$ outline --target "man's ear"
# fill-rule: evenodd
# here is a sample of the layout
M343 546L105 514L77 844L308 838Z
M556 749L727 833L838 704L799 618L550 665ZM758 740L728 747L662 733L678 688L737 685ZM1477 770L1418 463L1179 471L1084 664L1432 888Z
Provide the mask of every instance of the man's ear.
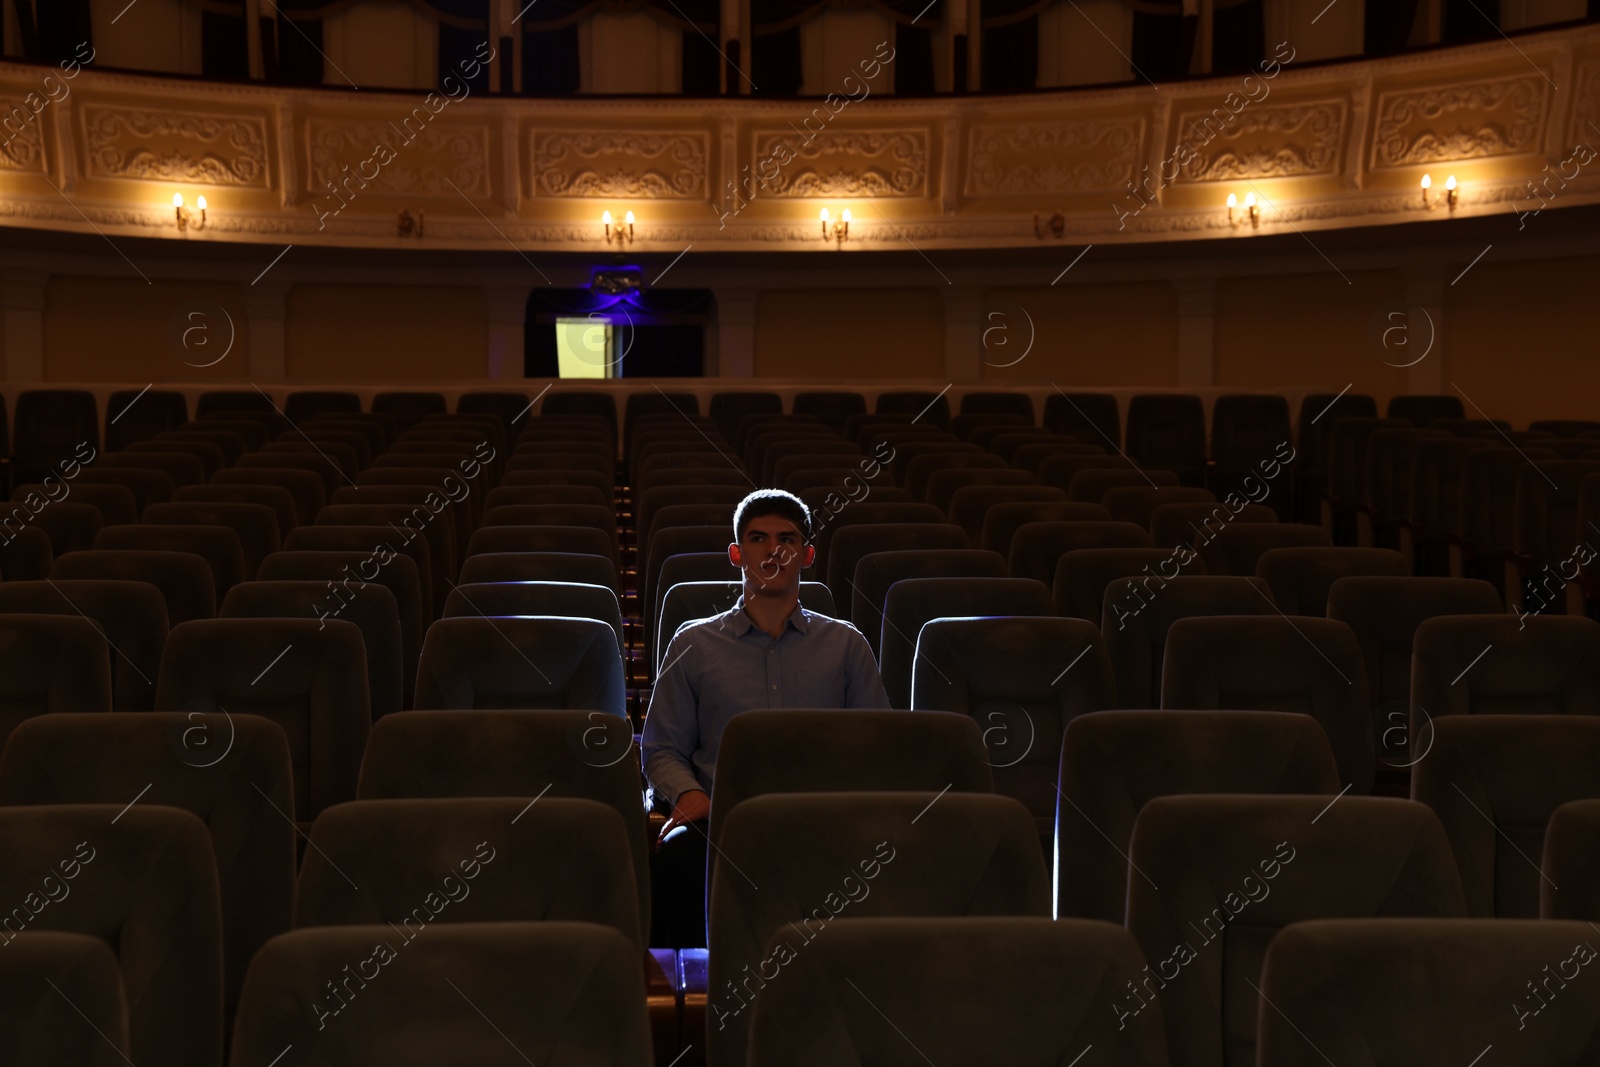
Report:
M736 567L742 567L742 555L740 547L737 543L730 543L728 550L729 558L732 565Z
M815 546L811 544L806 544L802 561L802 568L810 567L813 564L815 556Z

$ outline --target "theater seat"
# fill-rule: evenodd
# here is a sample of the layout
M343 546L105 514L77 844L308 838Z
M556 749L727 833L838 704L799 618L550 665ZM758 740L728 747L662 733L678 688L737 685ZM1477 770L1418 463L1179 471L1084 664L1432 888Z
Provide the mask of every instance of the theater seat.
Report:
M1026 523L1048 521L1110 521L1109 513L1101 505L1082 502L1013 501L993 504L985 513L980 541L973 546L998 552L1009 557L1015 534Z
M242 557L241 580L249 581L255 578L261 560L282 547L277 517L271 509L260 504L215 502L175 501L148 507L142 517L142 523L160 526L194 525L203 527L222 526L234 531L240 542ZM219 585L219 595L225 595L226 589Z
M1060 615L1088 620L1098 625L1104 615L1105 591L1114 580L1121 578L1139 578L1142 589L1146 580L1154 582L1156 588L1180 574L1204 576L1207 572L1202 559L1190 549L1124 548L1086 548L1065 552L1057 562L1052 587L1052 598Z
M229 486L236 485L277 487L289 492L294 502L296 518L294 526L306 526L313 523L331 491L325 488L320 476L310 471L279 468L265 468L247 469L240 467L233 467L218 471L210 484Z
M1371 793L1375 778L1375 762L1365 670L1355 636L1345 624L1333 620L1275 615L1267 616L1200 617L1175 620L1168 631L1161 690L1161 708L1175 710L1253 710L1297 712L1313 716L1327 735L1342 777L1356 795Z
M856 918L1008 915L1046 918L1050 914L1047 878L1027 811L1012 798L951 791L941 796L936 792L772 794L744 801L725 817L718 850L711 852L707 1048L710 1067L737 1067L746 1063L752 996L759 1005L762 991L746 977L771 964L768 948L781 933L792 955L804 954L812 941L823 937L834 917Z
M68 552L92 549L96 538L105 524L102 512L92 504L63 501L48 504L24 523L29 521L48 538L47 552L40 553L36 548L33 553L46 559L45 568L49 567L49 560ZM0 570L4 570L7 559L0 557ZM5 573L6 580L14 580L8 569ZM0 548L10 550L10 542L5 542ZM18 509L12 508L11 515L16 517ZM27 510L23 507L22 514L27 515Z
M1144 976L1145 959L1127 931L1107 923L1020 918L853 918L802 951L753 1005L749 1053L750 1067L814 1067L890 1061L873 1054L885 1049L932 1050L939 1063L1069 1064L1087 1051L1121 1067L1164 1067L1168 1062L1159 1008L1127 1025L1104 1009Z
M952 580L958 577L1005 578L1007 573L1005 560L996 553L970 549L876 551L861 557L856 564L854 576L846 582L852 593L851 623L865 635L878 658L883 655L882 640L884 606L892 586L902 580L941 577ZM915 642L915 633L903 635L908 644Z
M1333 797L1341 788L1332 753L1321 727L1307 715L1244 711L1137 711L1105 711L1078 716L1068 724L1060 757L1060 789L1055 822L1055 889L1058 915L1124 922L1129 879L1145 877L1129 868L1127 854L1137 818L1144 805L1157 797L1187 794L1313 794Z
M993 793L993 779L980 731L970 716L937 712L912 714L896 711L819 709L775 709L735 716L724 731L717 754L718 772L714 785L708 839L717 844L730 815L741 803L763 795L832 792L936 792L948 788L956 792Z
M435 608L443 604L444 597L434 600L432 554L425 539L413 537L409 541L390 526L314 526L292 529L283 541L284 554L310 552L341 555L341 567L348 567L347 571L327 575L328 579L381 581L390 585L404 611L408 601L415 600L420 610L417 639L420 648L421 627L436 617ZM393 572L401 573L416 581L415 597L399 590L387 576ZM282 558L278 555L263 563L261 575L265 579L270 562ZM410 561L410 567L394 565L402 555ZM274 577L308 577L304 575L278 574Z
M129 1045L127 1000L116 956L104 941L86 934L59 932L9 934L0 961L0 1061L44 1067L116 1067L125 1063Z
M1201 616L1277 614L1271 594L1260 579L1208 576L1179 576L1151 591L1143 578L1118 578L1107 585L1100 627L1118 687L1118 706L1126 709L1159 707L1163 665L1168 631L1176 620Z
M288 490L280 486L266 485L226 485L213 482L202 486L188 486L177 489L174 494L173 503L243 504L264 506L269 509L275 521L274 530L281 547L282 538L298 524L294 498Z
M93 484L76 481L64 487L57 480L47 483L17 484L11 491L11 502L29 502L28 510L37 511L57 505L43 503L48 500L68 501L90 505L100 511L102 526L138 522L139 503L132 490L125 486L113 484ZM28 501L28 497L35 494L37 499Z
M104 632L87 617L48 614L0 613L0 743L29 716L57 712L103 712L112 710L110 654Z
M219 599L244 577L245 561L239 534L231 526L178 524L172 525L141 524L110 527L103 529L96 539L96 550L131 551L186 552L202 557L211 569L214 586Z
M159 588L147 582L108 580L61 580L55 581L13 581L0 584L0 613L26 613L65 616L89 620L101 635L110 655L111 705L82 708L87 711L151 711L161 655L168 631L167 608Z
M566 581L609 587L615 592L618 586L617 569L610 559L604 556L561 552L508 552L504 553L481 553L469 556L463 561L460 576L460 583L543 581Z
M1328 591L1327 617L1349 624L1360 645L1372 702L1376 749L1380 763L1380 778L1386 770L1404 770L1421 747L1414 748L1409 732L1412 671L1412 650L1417 629L1428 619L1443 615L1495 614L1501 610L1500 597L1490 582L1468 579L1360 576L1337 579Z
M602 556L618 567L619 551L616 538L592 526L557 526L513 526L481 527L473 533L468 543L465 558L488 553L529 553L560 552Z
M651 910L649 854L646 817L641 798L638 755L628 720L598 711L537 710L419 711L382 719L373 725L362 767L357 797L362 800L438 797L568 797L600 802L615 810L624 823L637 891L641 936L648 942Z
M1209 573L1251 577L1256 575L1259 559L1268 551L1281 548L1331 547L1332 541L1328 531L1320 526L1301 523L1266 523L1236 522L1224 526L1205 537L1186 542L1199 551Z
M1110 393L1065 393L1059 391L1047 396L1041 424L1057 433L1071 435L1086 443L1103 445L1115 450L1122 439L1118 399Z
M1073 474L1067 486L1069 500L1104 504L1106 492L1119 487L1179 487L1179 474L1167 469L1143 469L1128 465L1118 456L1103 466L1086 467ZM1040 481L1052 485L1042 469ZM1060 465L1059 461L1053 461L1045 468Z
M979 728L998 792L1019 799L1032 814L1043 845L1048 846L1057 808L1056 771L1064 729L1076 716L1115 706L1114 680L1098 629L1083 620L1035 618L946 618L930 621L921 629L913 671L911 709L945 711L969 716Z
M1131 840L1127 924L1151 965L1152 982L1110 1009L1138 1017L1147 991L1161 1002L1172 1067L1217 1067L1224 1064L1277 1063L1256 1058L1257 1026L1273 1009L1257 1008L1261 966L1274 934L1290 924L1312 919L1388 917L1460 918L1465 916L1460 883L1444 832L1428 807L1404 800L1360 796L1159 796L1140 811Z
M52 571L53 560L50 536L37 526L28 526L11 535L9 540L0 543L0 578L13 581L17 580L32 581L47 579Z
M626 715L622 663L611 626L594 620L565 618L477 618L443 618L428 628L420 659L414 706L420 710L462 708L577 708Z
M169 624L175 626L186 621L214 618L217 601L213 571L203 557L190 552L98 549L89 551L69 553L54 562L51 573L52 582L68 579L134 581L148 582L161 590L166 606Z
M317 816L296 888L294 927L392 924L408 942L444 923L545 921L593 923L613 928L644 954L628 836L621 816L608 805L585 799L530 796L361 800L333 806ZM423 906L425 896L442 890L447 898L439 910Z
M1150 547L1149 536L1144 527L1130 522L1108 521L1067 521L1033 521L1017 528L1011 542L1008 564L1011 577L1036 579L1049 585L1053 580L1058 564L1067 553L1087 549L1146 549Z
M362 598L362 592L369 584L383 587L394 600L400 629L401 682L402 706L408 708L412 705L416 671L425 626L415 565L409 557L395 556L378 568L369 552L320 552L308 550L276 553L264 560L260 573L261 581L315 581L324 588L319 603L335 619L344 613L332 610L337 606ZM362 573L371 575L370 581L363 580Z
M289 929L294 895L296 836L293 825L266 805L288 812L292 807L291 761L286 737L279 727L258 715L175 713L127 715L76 714L41 716L21 725L8 741L0 765L0 803L7 805L101 804L120 808L137 795L141 806L162 806L187 810L205 824L215 859L221 906L226 1012L232 1014L251 957L270 937Z
M1600 624L1582 617L1527 617L1498 614L1436 617L1422 622L1416 630L1412 669L1412 737L1421 737L1422 713L1433 719L1452 714L1600 714Z
M610 625L616 635L619 655L625 647L621 609L615 593L609 586L559 581L463 583L453 589L445 605L443 618L495 616L562 616L596 620Z
M1600 1000L1583 984L1585 955L1573 949L1593 944L1594 930L1585 922L1374 918L1303 921L1285 928L1268 947L1260 983L1260 1039L1257 1062L1278 1067L1324 1067L1328 1064L1489 1063L1504 1054L1521 1067L1564 1067L1593 1060L1594 1033L1600 1026ZM1558 972L1578 979L1569 984Z
M1042 582L1004 577L961 577L953 578L912 578L893 583L884 602L879 659L884 686L893 707L910 708L913 668L917 660L917 640L924 625L935 618L989 616L1030 616L1052 618L1056 615L1048 589Z
M863 557L872 553L894 551L968 549L971 543L969 536L960 526L947 523L912 522L908 523L863 523L844 526L833 536L826 562L826 575L818 575L814 565L811 577L825 579L834 602L844 612L839 617L849 620L852 606L856 566Z
M1412 571L1402 554L1389 549L1335 547L1331 548L1275 548L1264 552L1257 561L1256 575L1269 586L1279 607L1288 615L1325 616L1329 588L1340 578L1356 576L1409 577Z
M233 1064L268 1066L289 1047L302 1063L380 1063L394 1067L422 1067L440 1062L506 1065L570 1062L646 1067L653 1063L642 971L635 945L610 928L583 922L444 923L409 942L388 924L319 927L294 931L268 942L251 967L233 1036ZM346 977L369 967L383 978L369 988ZM338 976L337 995L327 987Z
M165 646L156 697L158 711L249 713L274 721L287 735L294 772L295 810L279 814L308 822L325 807L353 798L363 749L371 721L366 664L360 629L351 621L306 619L222 619L194 621L173 627Z
M127 1001L128 1062L186 1067L221 1067L223 1054L223 951L217 869L205 824L188 811L140 802L134 793L120 803L0 807L0 897L28 916L24 931L92 934L115 952ZM23 900L42 901L36 913ZM14 917L7 925L8 934L20 927Z
M1579 919L1589 922L1600 921L1600 869L1593 860L1600 846L1600 799L1573 800L1560 806L1552 813L1546 828L1543 853L1540 863L1540 919Z
M276 579L241 583L228 593L219 610L219 618L337 619L352 622L360 629L366 663L370 705L374 719L403 709L404 650L398 604L391 590L378 582L358 583L348 595L337 595L324 581Z
M1178 504L1203 505L1217 505L1216 497L1210 490L1196 487L1153 487L1146 485L1128 485L1109 489L1102 495L1101 502L1111 514L1114 521L1134 523L1149 530L1155 508ZM1227 511L1226 505L1220 505L1225 515Z
M1554 812L1565 803L1600 798L1600 718L1534 715L1477 715L1439 718L1418 742L1431 745L1413 770L1412 797L1432 808L1442 822L1459 866L1469 916L1487 918L1539 918L1542 875L1537 863L1545 850L1546 828Z
M1225 502L1203 503L1159 503L1151 510L1148 521L1151 545L1155 547L1172 548L1183 545L1199 550L1210 544L1221 530L1231 525L1279 525L1278 515L1272 508L1261 504L1244 504L1235 511Z

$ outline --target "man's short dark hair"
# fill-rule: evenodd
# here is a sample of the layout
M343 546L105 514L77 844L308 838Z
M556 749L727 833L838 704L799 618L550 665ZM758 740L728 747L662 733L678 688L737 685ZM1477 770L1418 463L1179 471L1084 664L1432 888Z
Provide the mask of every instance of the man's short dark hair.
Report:
M745 497L736 508L734 515L735 541L741 543L747 527L753 519L775 515L790 520L800 532L804 543L811 543L813 536L813 526L810 510L802 500L793 494L780 489L761 489L753 492Z

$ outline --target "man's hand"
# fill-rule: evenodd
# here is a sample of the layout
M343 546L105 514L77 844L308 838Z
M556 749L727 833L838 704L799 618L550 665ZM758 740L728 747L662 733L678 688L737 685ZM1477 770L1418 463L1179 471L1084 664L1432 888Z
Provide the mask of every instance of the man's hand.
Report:
M659 846L672 831L681 826L708 818L710 810L710 797L702 790L690 790L682 794L673 805L671 816L664 825L657 841Z

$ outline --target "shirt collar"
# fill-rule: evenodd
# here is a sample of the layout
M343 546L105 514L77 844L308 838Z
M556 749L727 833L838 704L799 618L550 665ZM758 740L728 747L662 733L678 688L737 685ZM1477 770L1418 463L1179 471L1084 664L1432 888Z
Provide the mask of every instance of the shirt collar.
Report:
M744 611L745 599L742 592L737 601L723 616L724 623L732 630L736 637L741 638L755 628L755 624ZM790 626L802 634L808 633L812 615L798 602L796 608L786 620L786 629Z

